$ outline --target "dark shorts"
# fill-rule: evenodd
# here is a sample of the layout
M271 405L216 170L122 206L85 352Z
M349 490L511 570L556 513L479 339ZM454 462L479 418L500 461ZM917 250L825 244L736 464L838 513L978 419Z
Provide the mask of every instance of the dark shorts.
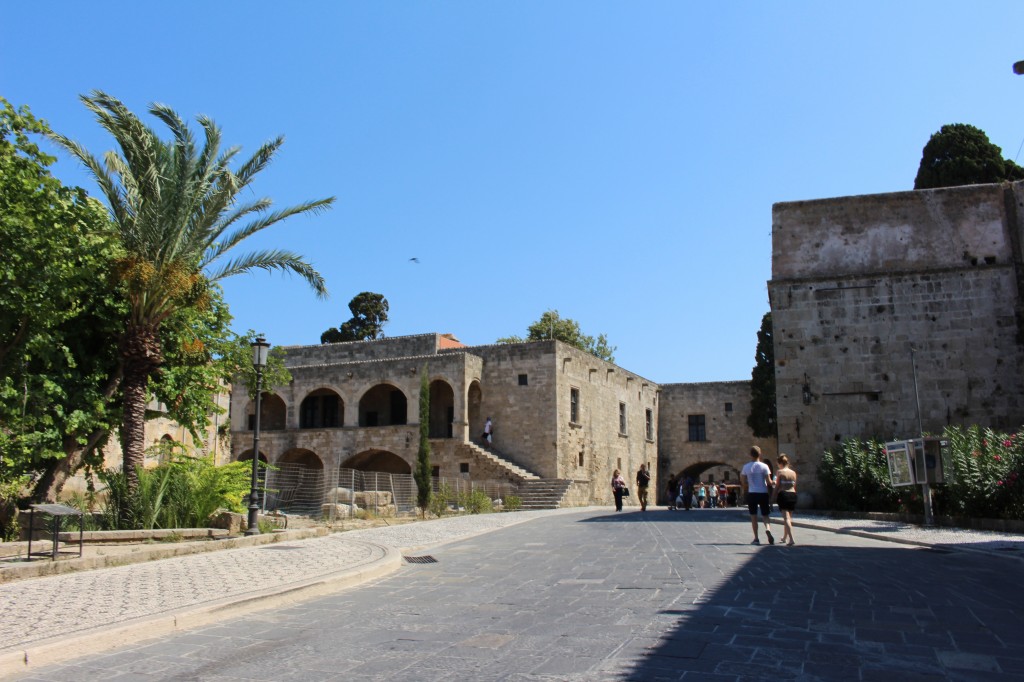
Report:
M768 517L770 513L770 496L768 492L761 493L747 492L747 504L749 512L752 517L756 515L759 508L763 517Z
M797 497L797 493L790 491L783 491L778 493L777 498L777 503L780 510L792 512L796 509Z

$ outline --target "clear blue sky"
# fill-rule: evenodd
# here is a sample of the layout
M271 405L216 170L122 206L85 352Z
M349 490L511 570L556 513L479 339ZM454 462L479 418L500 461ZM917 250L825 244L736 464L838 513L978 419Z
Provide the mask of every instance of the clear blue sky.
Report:
M586 333L607 333L619 365L660 383L749 379L771 271L771 207L779 202L911 189L924 143L946 122L978 125L1012 159L1024 140L1024 77L1012 75L1011 64L1024 58L1024 2L864 1L792 2L334 2L7 2L0 51L0 93L98 153L113 147L76 97L98 87L118 97L142 115L149 102L164 102L188 118L207 113L223 127L226 141L249 151L278 133L288 138L283 151L255 188L281 205L334 194L337 206L324 216L287 222L253 239L253 247L287 247L306 255L325 276L332 296L321 302L296 278L260 272L225 283L237 330L257 329L274 345L317 344L322 331L349 318L348 301L361 290L382 293L390 303L389 336L448 331L472 345L519 333L551 307L580 322ZM66 182L96 189L71 161L61 161L55 172Z

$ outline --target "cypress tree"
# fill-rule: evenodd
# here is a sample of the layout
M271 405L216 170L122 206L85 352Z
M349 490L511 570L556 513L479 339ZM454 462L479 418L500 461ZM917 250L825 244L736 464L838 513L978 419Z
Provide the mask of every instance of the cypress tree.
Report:
M421 372L421 381L419 407L420 421L420 437L416 468L414 476L417 487L417 503L421 511L421 515L425 517L430 504L432 491L431 480L431 449L429 441L429 422L430 400L428 372L428 368L425 363Z

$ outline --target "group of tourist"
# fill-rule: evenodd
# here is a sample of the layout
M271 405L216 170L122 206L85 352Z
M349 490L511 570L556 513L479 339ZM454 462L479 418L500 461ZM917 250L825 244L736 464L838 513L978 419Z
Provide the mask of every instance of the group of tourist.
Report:
M758 511L764 524L765 534L769 544L775 544L775 539L771 531L770 518L771 507L777 504L783 516L784 533L781 542L789 546L794 545L792 526L792 514L795 509L797 500L796 486L797 474L789 465L788 457L781 453L777 459L778 468L774 475L768 465L761 460L761 449L754 445L750 451L750 460L742 469L740 477L746 492L746 500L754 538L752 544L760 545ZM696 483L688 476L680 481L678 477L669 478L668 489L670 510L681 508L688 511L695 505L699 508L712 508L735 504L735 489L722 484ZM642 512L646 511L651 477L646 464L642 464L636 476L636 489ZM623 506L623 498L629 495L628 486L620 471L615 468L611 481L616 511L621 513Z

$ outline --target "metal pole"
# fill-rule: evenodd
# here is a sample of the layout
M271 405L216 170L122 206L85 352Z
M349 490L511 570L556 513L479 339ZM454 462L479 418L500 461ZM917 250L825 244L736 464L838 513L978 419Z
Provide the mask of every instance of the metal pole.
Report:
M929 526L934 525L931 490L927 478L927 465L923 469L925 479L921 482L924 511L924 523ZM924 433L922 415L920 404L918 382L915 356L916 348L912 345L910 349L914 384L915 395L919 432L919 438L923 448ZM917 454L915 450L915 470L916 468ZM920 457L924 457L923 451Z
M260 534L258 523L258 517L260 509L258 483L259 444L260 428L262 368L256 365L256 389L253 446L253 457L251 477L251 486L247 528L245 535L255 535Z

